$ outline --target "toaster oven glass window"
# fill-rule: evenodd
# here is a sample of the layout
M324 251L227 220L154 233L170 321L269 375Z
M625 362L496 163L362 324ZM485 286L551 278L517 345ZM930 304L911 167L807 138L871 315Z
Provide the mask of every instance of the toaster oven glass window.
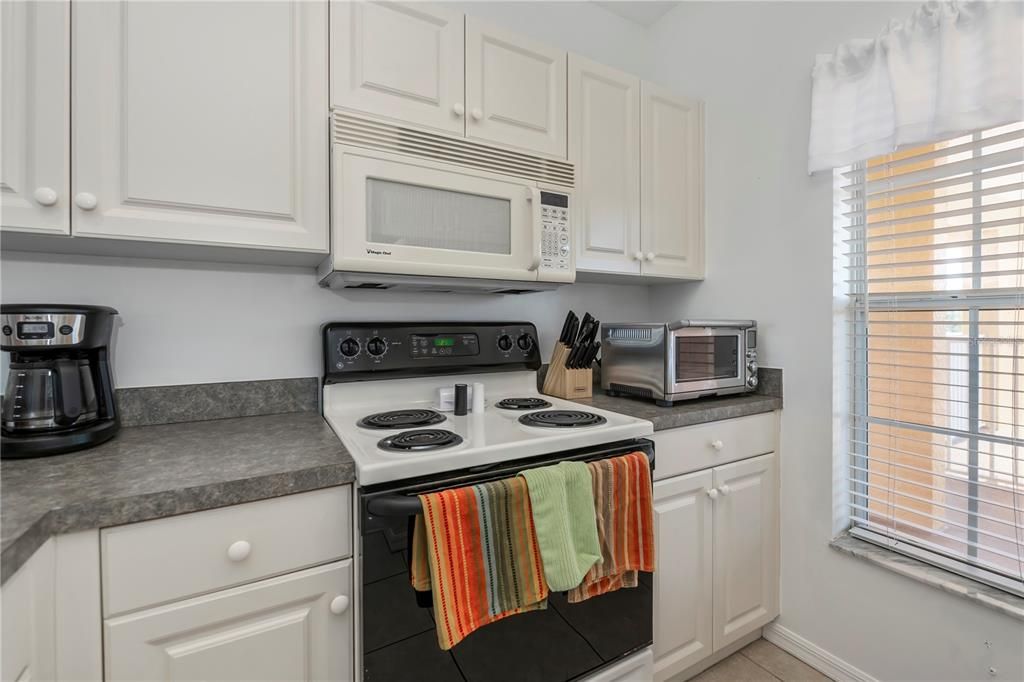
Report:
M368 238L370 242L489 254L511 254L511 207L510 200L461 192L370 178L367 182L367 214Z
M726 336L684 336L676 338L676 382L737 378L739 369L739 337L735 335Z

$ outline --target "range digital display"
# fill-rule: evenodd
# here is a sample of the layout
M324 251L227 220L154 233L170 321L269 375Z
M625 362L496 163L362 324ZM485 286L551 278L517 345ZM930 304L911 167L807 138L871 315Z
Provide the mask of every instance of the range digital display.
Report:
M412 334L409 338L409 352L411 357L417 359L442 359L457 356L474 356L480 354L480 345L478 336L474 333L450 333L448 334Z
M434 338L433 343L434 347L453 347L455 344L455 337L443 337L439 336Z

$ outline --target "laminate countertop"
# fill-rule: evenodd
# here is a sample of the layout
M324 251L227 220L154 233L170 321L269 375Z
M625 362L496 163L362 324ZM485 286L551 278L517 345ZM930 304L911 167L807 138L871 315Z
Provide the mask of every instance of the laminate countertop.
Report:
M682 427L774 411L782 408L783 400L780 396L751 393L732 396L704 398L679 402L670 407L660 407L652 400L626 397L608 396L595 387L593 397L572 400L577 403L651 421L655 431Z
M318 412L291 413L122 428L113 440L86 451L51 457L3 461L0 465L0 581L6 581L49 537L63 533L119 525L253 501L349 483L355 479L354 461Z

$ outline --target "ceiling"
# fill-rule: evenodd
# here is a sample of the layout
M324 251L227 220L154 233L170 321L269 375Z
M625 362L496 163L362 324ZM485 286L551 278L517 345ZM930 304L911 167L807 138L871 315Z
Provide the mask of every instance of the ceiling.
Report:
M595 4L623 18L644 26L651 26L664 15L682 2L677 1L659 0L621 0L617 1L595 1Z

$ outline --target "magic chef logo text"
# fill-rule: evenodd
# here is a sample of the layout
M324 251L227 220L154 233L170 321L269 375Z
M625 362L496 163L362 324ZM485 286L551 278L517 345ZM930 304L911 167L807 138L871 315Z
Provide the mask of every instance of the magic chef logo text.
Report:
M369 255L392 256L392 252L388 251L376 250L377 249L366 248L366 253Z

